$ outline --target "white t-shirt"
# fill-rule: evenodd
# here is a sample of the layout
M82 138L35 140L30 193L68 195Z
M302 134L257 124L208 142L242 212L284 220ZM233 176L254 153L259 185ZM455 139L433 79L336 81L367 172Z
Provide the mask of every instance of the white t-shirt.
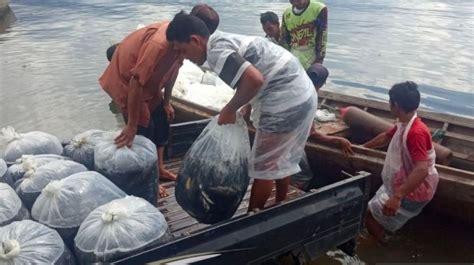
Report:
M283 48L262 37L247 36L227 33L221 31L217 31L210 36L207 48L207 61L211 69L226 83L232 88L236 88L240 79L247 68L252 65L258 69L264 76L265 82L259 93L251 102L252 106L258 106L261 111L276 113L281 112L304 102L314 94L314 86L296 57Z

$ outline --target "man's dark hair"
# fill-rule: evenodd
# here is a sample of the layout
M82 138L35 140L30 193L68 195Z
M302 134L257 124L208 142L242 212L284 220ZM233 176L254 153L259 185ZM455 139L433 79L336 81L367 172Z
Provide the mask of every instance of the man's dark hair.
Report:
M415 82L409 81L404 82L396 84L389 90L389 96L391 104L397 103L397 104L402 110L406 112L410 112L414 111L419 107L420 101L420 93L418 90L418 86Z
M317 88L318 88L322 87L325 83L329 75L329 73L328 69L321 64L317 63L315 63L309 67L307 71L307 73L313 83L313 85Z
M193 7L190 14L191 15L198 17L200 19L206 24L210 34L214 33L218 26L220 21L219 15L218 14L213 8L206 4L198 4Z
M166 32L166 36L168 41L189 42L191 35L198 35L204 37L209 37L210 33L208 28L204 22L196 16L190 15L183 11L181 11L176 15L170 23L168 27Z
M106 54L108 60L110 63L112 59L116 49L119 45L121 43L118 43L114 44L107 49Z
M272 24L279 24L279 19L277 14L273 12L269 11L266 12L261 14L260 17L260 21L263 26L266 22L270 22Z

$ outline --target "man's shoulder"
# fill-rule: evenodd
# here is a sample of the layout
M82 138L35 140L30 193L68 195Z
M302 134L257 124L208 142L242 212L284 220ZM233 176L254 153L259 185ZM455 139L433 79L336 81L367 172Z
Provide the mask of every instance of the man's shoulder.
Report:
M325 7L327 6L323 3L319 1L311 0L310 1L310 7L315 8L321 9Z
M428 127L420 118L416 118L411 127L407 137L409 138L414 137L431 137L431 135L430 131Z

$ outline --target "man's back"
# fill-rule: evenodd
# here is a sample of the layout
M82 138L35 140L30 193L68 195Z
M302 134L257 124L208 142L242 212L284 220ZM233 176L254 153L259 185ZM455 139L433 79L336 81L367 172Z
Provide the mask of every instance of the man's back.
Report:
M311 81L307 76L297 59L293 55L283 48L261 37L252 37L216 31L209 39L208 50L208 63L219 75L225 82L234 87L237 81L235 77L239 75L240 67L247 62L252 64L263 74L265 81L264 85L256 100L262 103L262 108L270 109L274 106L279 106L284 105L289 108L297 105L308 99L314 93L314 88ZM235 53L245 60L241 63L237 62L233 66L227 58Z

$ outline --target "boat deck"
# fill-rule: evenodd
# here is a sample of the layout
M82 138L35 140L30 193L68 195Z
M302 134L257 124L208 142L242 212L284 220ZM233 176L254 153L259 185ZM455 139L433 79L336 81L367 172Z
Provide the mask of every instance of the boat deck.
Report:
M176 237L189 235L196 231L209 226L198 222L192 217L185 212L177 202L174 195L175 189L175 182L166 181L160 182L167 190L170 195L165 198L159 199L158 206L159 210L164 214L170 228L172 235ZM246 213L247 211L250 195L250 189L252 182L251 182L243 199L239 207L234 216L238 216ZM172 172L177 174L182 163L182 159L172 159L174 160L165 161L165 167ZM288 199L292 199L295 198L304 193L304 192L294 187L290 186ZM266 206L274 204L275 198L275 188L274 188Z

